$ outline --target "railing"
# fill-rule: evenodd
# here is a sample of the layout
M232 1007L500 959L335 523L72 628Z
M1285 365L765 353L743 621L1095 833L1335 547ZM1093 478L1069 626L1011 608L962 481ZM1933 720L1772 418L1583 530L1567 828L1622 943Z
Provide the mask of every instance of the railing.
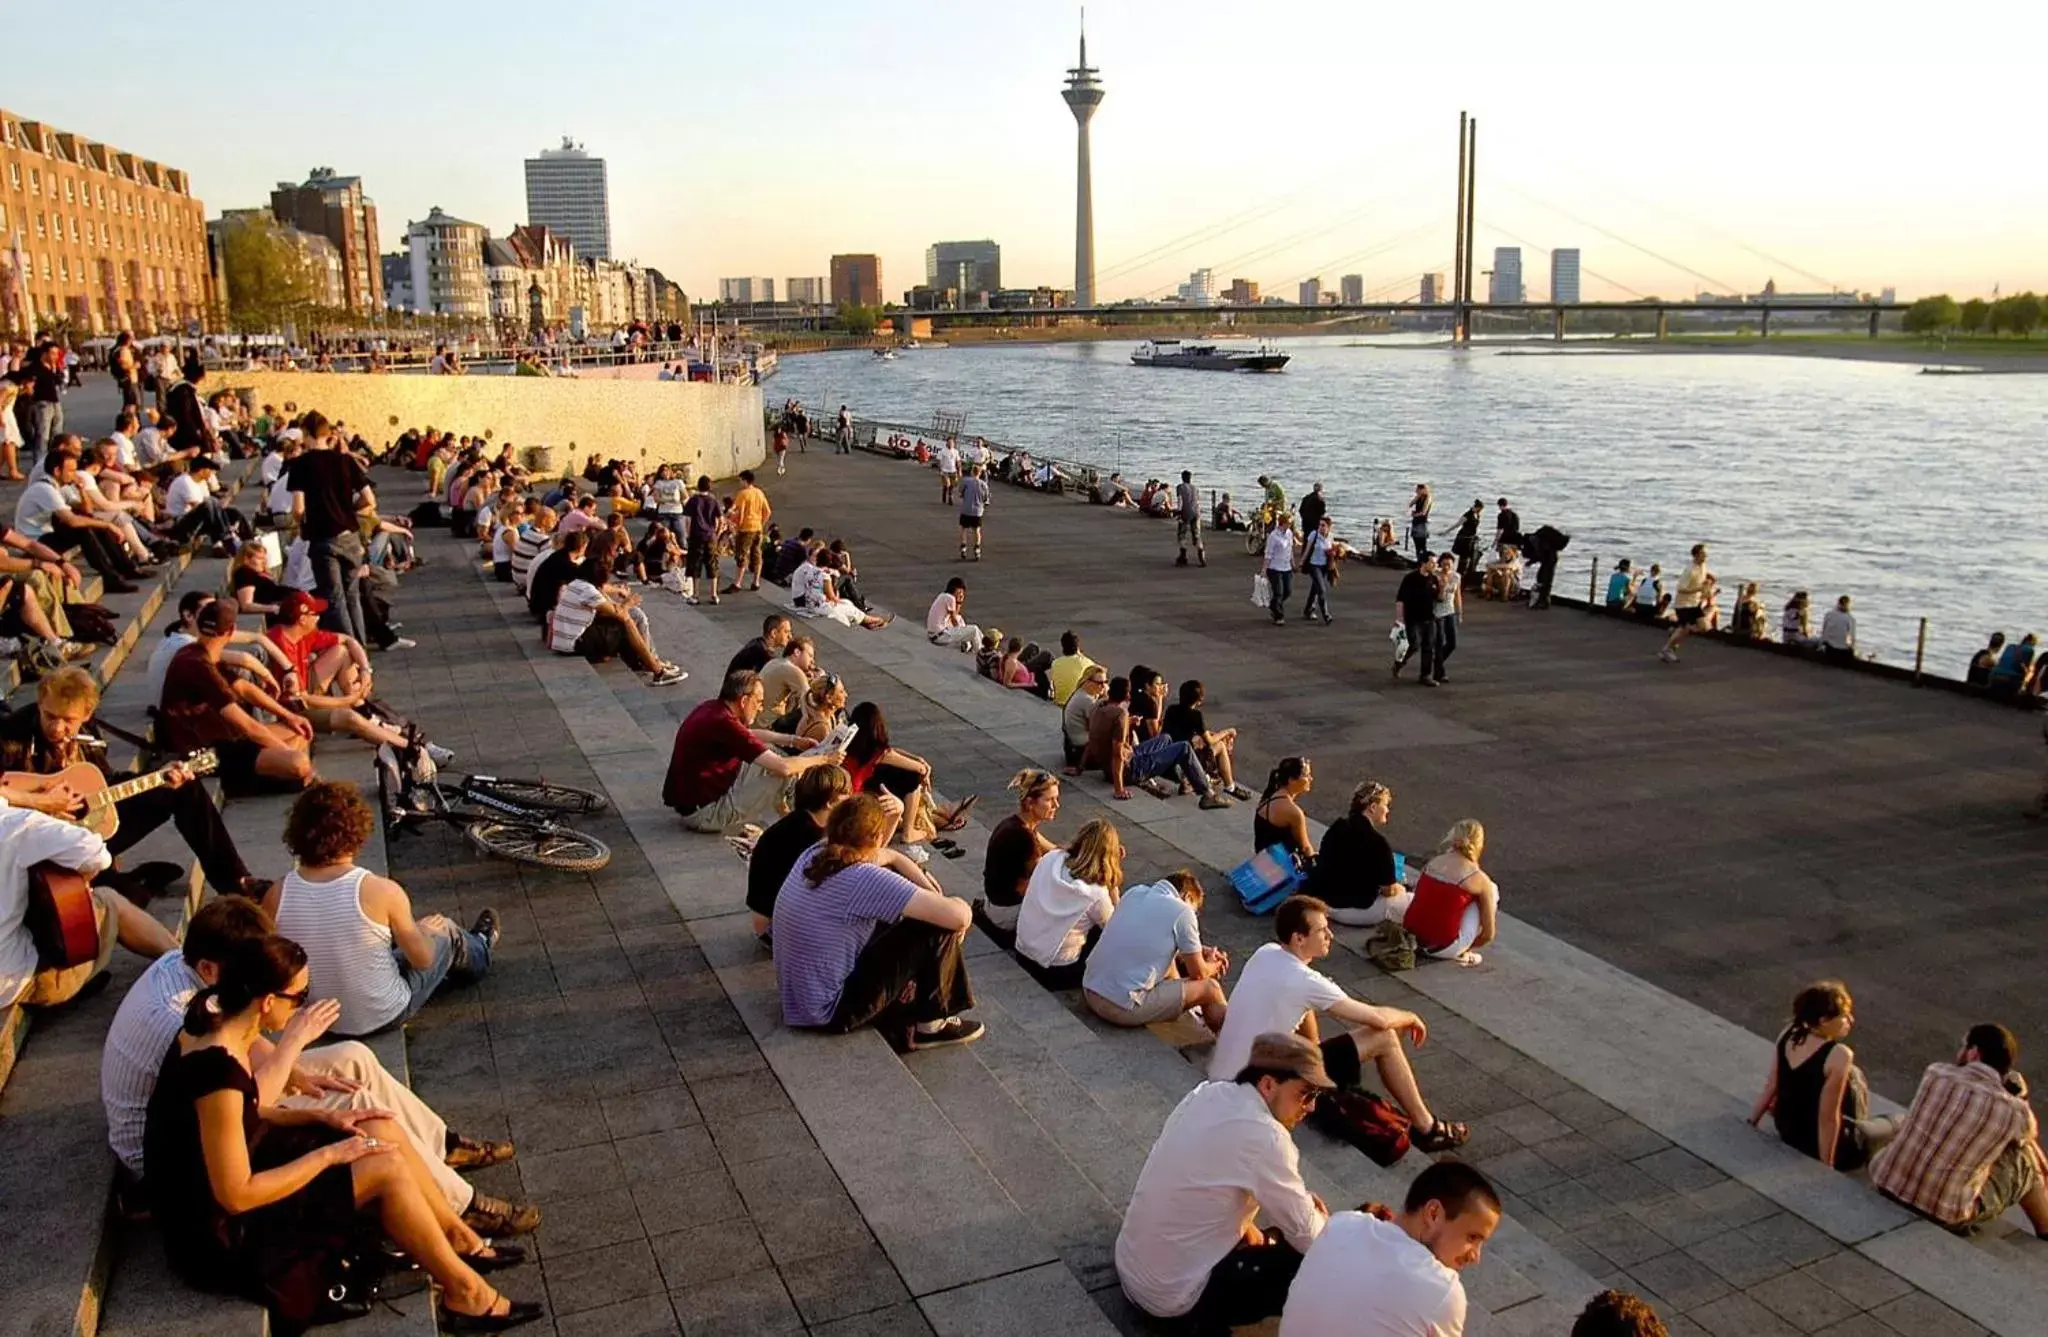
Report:
M473 351L461 344L445 344L456 353L466 371L494 371L514 365L521 358L537 358L543 365L608 366L686 362L701 351L686 342L663 342L621 347L606 343L537 346L522 344L484 346ZM429 344L380 352L351 349L325 349L328 363L324 370L354 373L369 372L373 363L386 372L424 372L429 366L440 344ZM267 368L278 369L283 350L250 348L248 356ZM292 357L295 369L303 371L322 370L317 363L322 350L308 350L304 358ZM212 345L226 364L244 357L239 344Z

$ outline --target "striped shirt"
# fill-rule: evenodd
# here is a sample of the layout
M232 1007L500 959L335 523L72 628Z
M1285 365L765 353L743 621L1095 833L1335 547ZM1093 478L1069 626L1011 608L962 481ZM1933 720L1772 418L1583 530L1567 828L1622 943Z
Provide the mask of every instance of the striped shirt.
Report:
M877 928L900 921L917 888L900 874L865 862L838 871L814 888L804 873L822 843L800 854L776 897L774 914L775 962L785 1025L822 1026L831 1023L855 964Z
M577 654L577 642L595 619L597 609L603 602L603 594L587 581L573 580L563 588L551 616L549 647L559 654Z
M402 972L389 925L372 922L361 909L360 886L369 871L354 866L338 877L326 882L308 882L295 869L284 877L275 922L276 932L297 942L307 953L311 997L337 1000L341 1013L332 1030L338 1035L357 1036L371 1033L401 1016L411 1003L411 989Z
M181 1030L186 1007L203 982L178 950L163 954L144 971L123 998L103 1045L100 1085L110 1147L123 1164L138 1177L143 1176L144 1130L148 1105L163 1062Z
M1997 1071L1979 1061L1965 1066L1942 1063L1929 1065L1897 1136L1878 1153L1871 1167L1871 1184L1891 1197L1945 1225L1965 1225L1977 1215L1979 1199L1995 1161L2014 1143L2023 1143L2039 1168L2042 1153L2034 1145L2038 1126L2027 1103L2006 1090Z
M549 534L533 527L522 525L518 530L513 545L511 560L513 584L524 593L527 589L531 570L543 554L550 549L552 541Z

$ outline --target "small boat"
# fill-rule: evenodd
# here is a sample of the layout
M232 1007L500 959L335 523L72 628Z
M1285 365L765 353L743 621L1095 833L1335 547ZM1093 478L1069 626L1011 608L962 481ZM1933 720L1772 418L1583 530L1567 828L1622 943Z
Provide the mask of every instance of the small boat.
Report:
M779 355L775 350L757 346L749 349L747 356L753 379L753 383L758 385L779 371Z
M1133 365L1228 371L1276 372L1283 369L1292 357L1265 343L1251 349L1222 348L1212 344L1184 343L1178 340L1154 340L1142 343L1132 355Z
M890 361L898 359L898 352L892 348L877 348L871 351L878 360Z

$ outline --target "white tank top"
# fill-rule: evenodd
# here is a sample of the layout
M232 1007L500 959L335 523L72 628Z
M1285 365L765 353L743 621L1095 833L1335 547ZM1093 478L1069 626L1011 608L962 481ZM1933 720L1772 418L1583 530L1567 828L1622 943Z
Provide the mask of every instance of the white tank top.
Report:
M299 944L307 952L311 998L333 998L340 1004L340 1017L333 1029L337 1035L366 1035L400 1016L411 1001L411 989L401 973L390 927L370 921L360 906L360 885L369 870L355 866L329 882L305 880L295 868L283 878L275 931Z

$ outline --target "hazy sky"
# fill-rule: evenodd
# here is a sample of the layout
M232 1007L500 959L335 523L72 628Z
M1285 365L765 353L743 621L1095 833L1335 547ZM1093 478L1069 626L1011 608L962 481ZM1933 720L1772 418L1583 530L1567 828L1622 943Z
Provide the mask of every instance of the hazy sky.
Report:
M1781 291L1896 286L1902 295L2048 287L2048 171L2041 170L2039 79L2004 67L2038 68L2048 35L2041 5L1879 6L1802 0L1689 6L1097 0L1088 11L1089 51L1108 92L1092 128L1100 296L1162 295L1199 265L1291 294L1301 277L1363 273L1368 290L1398 299L1451 260L1457 111L1480 117L1478 224L1483 269L1496 245L1523 244L1530 295L1547 293L1549 247L1582 248L1586 297L1755 289L1774 276ZM297 5L213 0L187 11L105 10L84 47L54 59L12 61L3 96L10 110L188 169L209 212L263 203L271 186L321 164L362 176L379 209L386 250L434 204L502 233L523 220L522 160L570 133L608 161L615 254L661 267L695 298L728 274L823 275L833 251L878 251L891 296L922 280L924 247L936 239L994 237L1007 285L1071 284L1074 128L1057 92L1075 53L1076 6L1039 0L784 0L770 4L681 2Z

